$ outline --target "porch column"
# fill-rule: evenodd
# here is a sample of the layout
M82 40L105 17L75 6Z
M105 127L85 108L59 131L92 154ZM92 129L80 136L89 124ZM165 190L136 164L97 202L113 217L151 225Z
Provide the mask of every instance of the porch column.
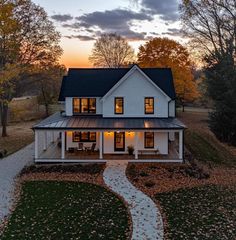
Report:
M35 130L35 159L38 159L38 147L39 139L38 132L39 131Z
M99 140L99 146L100 144L99 149L99 158L102 159L103 159L103 132L100 132L99 135L100 139Z
M179 133L179 159L183 159L183 130L180 130Z
M135 159L138 159L138 132L135 132L135 148L134 146L135 150Z
M65 132L63 132L65 131L61 132L61 159L65 159Z
M45 131L44 134L43 149L45 152L47 148L47 131Z

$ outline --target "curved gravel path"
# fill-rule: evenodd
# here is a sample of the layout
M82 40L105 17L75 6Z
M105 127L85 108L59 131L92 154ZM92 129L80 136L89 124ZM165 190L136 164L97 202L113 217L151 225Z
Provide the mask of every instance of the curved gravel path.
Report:
M14 179L21 170L28 164L33 163L34 153L34 143L32 143L18 151L2 159L0 159L0 223L10 212L11 204L12 206L14 187Z
M113 160L107 162L106 169L104 170L103 177L106 185L112 190L118 194L123 197L128 204L131 214L133 226L132 240L160 240L164 238L163 221L160 212L154 202L146 195L142 192L137 189L131 184L127 178L125 173L128 162L126 161L119 161Z

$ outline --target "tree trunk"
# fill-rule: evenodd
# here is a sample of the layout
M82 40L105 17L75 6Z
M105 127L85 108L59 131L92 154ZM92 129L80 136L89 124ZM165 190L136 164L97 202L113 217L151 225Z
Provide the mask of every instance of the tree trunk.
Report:
M182 105L182 112L185 112L185 106L183 102Z
M2 137L6 137L7 135L7 124L8 108L8 104L6 103L1 102L0 106L1 116L2 132Z
M49 104L45 103L45 113L48 118L49 115Z

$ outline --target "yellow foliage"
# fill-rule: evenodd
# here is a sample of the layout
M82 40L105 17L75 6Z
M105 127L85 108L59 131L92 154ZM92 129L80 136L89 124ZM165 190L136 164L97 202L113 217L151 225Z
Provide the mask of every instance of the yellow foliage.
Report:
M190 60L189 54L186 48L177 42L173 40L166 38L154 38L143 45L139 48L138 59L138 63L140 67L158 67L171 68L174 80L175 88L177 96L182 102L192 101L198 97L199 95L196 82L194 81L194 77L192 73L192 68L193 64Z

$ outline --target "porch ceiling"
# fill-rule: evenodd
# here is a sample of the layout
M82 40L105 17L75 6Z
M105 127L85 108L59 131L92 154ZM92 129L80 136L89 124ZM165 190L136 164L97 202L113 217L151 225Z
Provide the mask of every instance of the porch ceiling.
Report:
M187 128L184 124L176 118L104 118L100 115L92 116L64 116L58 112L47 118L42 121L34 126L33 129L38 129L67 130L79 130L83 129L88 130L88 129L95 130L146 130L171 129L175 130Z

